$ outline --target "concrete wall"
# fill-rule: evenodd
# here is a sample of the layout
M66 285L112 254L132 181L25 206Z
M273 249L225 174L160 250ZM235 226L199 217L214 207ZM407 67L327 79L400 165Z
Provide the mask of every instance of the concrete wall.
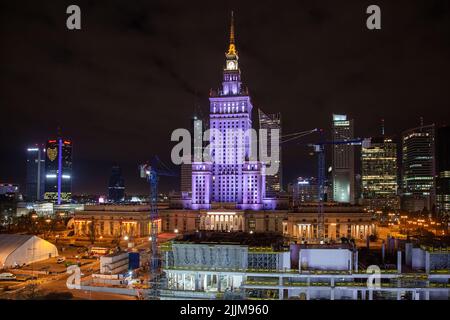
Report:
M302 270L308 269L323 270L347 270L351 269L352 257L352 252L347 249L301 249L299 255L299 260L300 266Z

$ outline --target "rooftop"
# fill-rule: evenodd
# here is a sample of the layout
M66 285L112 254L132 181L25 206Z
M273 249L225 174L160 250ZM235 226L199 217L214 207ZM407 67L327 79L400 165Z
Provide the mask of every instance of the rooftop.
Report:
M209 244L233 244L246 245L252 247L271 247L275 249L282 247L284 240L283 236L277 233L254 233L252 234L244 232L206 232L202 231L200 232L190 233L179 236L174 242L179 243L186 242L186 243Z

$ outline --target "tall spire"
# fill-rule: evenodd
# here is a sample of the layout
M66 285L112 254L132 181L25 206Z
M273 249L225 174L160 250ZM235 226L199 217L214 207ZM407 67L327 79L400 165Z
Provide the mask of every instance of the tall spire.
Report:
M235 46L235 34L234 17L234 13L235 12L231 11L231 15L230 32L229 46L228 50L227 55L237 55L237 52Z

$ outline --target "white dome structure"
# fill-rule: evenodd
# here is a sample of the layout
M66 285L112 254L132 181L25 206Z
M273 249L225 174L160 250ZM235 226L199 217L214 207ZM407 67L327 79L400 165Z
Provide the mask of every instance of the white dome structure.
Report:
M55 245L43 239L33 235L2 234L0 234L0 269L13 267L16 265L20 265L27 264L48 259L52 257L58 257L58 251Z

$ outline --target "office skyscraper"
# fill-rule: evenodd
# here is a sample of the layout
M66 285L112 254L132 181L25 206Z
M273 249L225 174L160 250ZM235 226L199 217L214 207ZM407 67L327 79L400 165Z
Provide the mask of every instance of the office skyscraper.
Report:
M279 171L274 175L266 175L266 182L265 189L267 197L272 198L283 189L282 182L282 174L281 151L281 113L271 114L266 114L260 109L258 109L259 123L259 129L267 129L267 151L269 155L278 159L278 165ZM278 155L272 155L272 153L276 151L271 149L271 143L272 139L271 130L279 130L279 137L278 141L279 145L279 150Z
M124 201L125 197L125 188L124 179L122 175L122 172L121 167L117 166L113 166L112 168L110 177L108 185L108 201L111 202L115 203Z
M192 145L191 152L191 161L195 161L194 156L197 153L201 155L203 154L203 149L206 145L206 143L203 139L203 134L208 128L208 124L200 108L198 106L196 109L195 116L191 118L190 126L191 140L192 138L191 145ZM181 168L180 191L190 193L192 192L192 163L182 163Z
M435 125L422 125L416 128L410 129L402 133L402 205L403 209L412 212L422 211L424 209L431 210L434 204L435 192L435 163L434 159L435 151Z
M46 173L45 178L45 193L44 198L58 204L71 202L72 192L72 141L59 137L47 141L46 150L46 156L45 169Z
M436 140L436 162L437 166L436 189L436 204L439 214L450 213L450 126L445 126L437 129Z
M43 145L36 144L27 148L27 165L26 188L26 200L31 202L43 200L44 196L45 188L45 149Z
M370 209L375 210L392 210L399 209L399 203L397 193L398 184L397 163L397 144L391 137L380 137L372 138L370 147L363 147L361 153L362 188L363 204Z
M332 166L333 188L333 201L341 203L355 203L355 174L354 151L354 147L351 145L340 144L338 145L332 145ZM354 137L354 133L353 120L347 119L347 115L341 115L333 114L332 129L332 140L337 141L352 140Z

